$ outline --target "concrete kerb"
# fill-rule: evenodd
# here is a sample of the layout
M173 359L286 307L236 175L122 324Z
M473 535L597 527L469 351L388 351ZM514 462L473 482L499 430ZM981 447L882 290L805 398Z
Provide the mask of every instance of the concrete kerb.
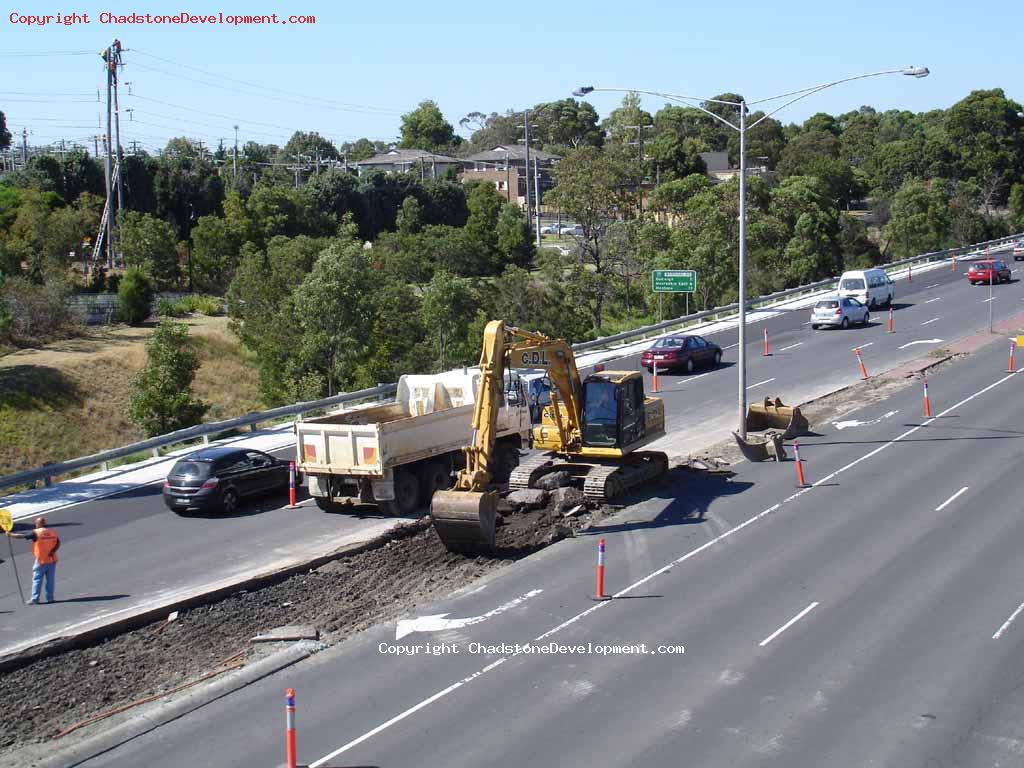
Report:
M321 649L321 643L309 641L299 641L207 684L198 686L184 695L152 705L145 711L103 732L85 738L77 744L68 746L40 760L31 760L18 764L38 768L72 768L112 750L132 740L215 701L299 662Z
M119 635L165 617L173 611L182 611L216 602L240 591L257 589L278 583L298 573L318 568L329 562L379 548L395 538L396 534L409 535L429 527L429 519L425 517L415 521L397 521L393 528L367 541L352 543L315 557L297 561L281 567L247 576L216 587L199 587L188 595L175 598L117 620L86 628L73 634L63 635L56 633L34 639L0 656L0 673L16 669L43 658L90 645L107 637Z

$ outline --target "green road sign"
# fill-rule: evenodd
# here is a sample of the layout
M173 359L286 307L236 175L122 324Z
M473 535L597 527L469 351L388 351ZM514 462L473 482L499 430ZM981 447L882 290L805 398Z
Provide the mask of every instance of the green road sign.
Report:
M692 270L653 270L652 275L652 287L654 292L661 292L692 293L696 291L696 272Z

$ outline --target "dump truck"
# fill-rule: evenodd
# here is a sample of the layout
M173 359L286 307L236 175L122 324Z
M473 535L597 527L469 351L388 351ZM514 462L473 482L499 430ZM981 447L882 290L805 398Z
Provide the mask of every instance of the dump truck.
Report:
M481 373L476 367L431 375L404 375L399 380L395 401L348 408L312 419L295 422L297 467L307 482L309 493L323 511L341 512L361 504L376 504L381 511L395 515L407 515L428 504L435 490L450 488L453 472L464 466L463 446L472 440L472 419ZM496 427L496 446L488 466L497 482L506 482L519 461L519 451L527 446L531 426L529 402L519 377L506 377L502 387Z
M436 533L449 550L466 553L490 552L494 549L498 498L491 469L500 441L500 409L504 377L511 371L534 368L545 370L551 383L550 404L543 408L541 422L532 429L532 446L539 451L510 473L510 489L534 488L545 475L563 471L588 499L603 502L667 472L669 458L662 452L637 450L665 435L665 409L662 400L645 395L643 375L636 371L602 371L581 379L571 346L565 341L508 325L495 319L485 326L479 369L483 373L473 416L472 440L463 448L466 458L453 489L437 492L430 508Z

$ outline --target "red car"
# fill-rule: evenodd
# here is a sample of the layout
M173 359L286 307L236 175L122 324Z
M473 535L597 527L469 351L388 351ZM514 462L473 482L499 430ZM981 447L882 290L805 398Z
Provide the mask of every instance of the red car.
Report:
M718 345L699 336L667 336L658 340L641 354L641 364L651 373L656 363L660 372L666 372L673 369L682 369L687 373L692 373L697 366L716 366L721 362L722 350Z
M1011 271L1004 261L994 259L987 259L974 262L967 271L967 278L971 284L983 284L1009 282L1011 278Z

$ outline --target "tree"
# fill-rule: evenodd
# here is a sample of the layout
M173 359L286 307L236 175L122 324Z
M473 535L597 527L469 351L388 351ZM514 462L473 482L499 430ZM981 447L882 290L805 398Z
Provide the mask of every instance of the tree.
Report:
M366 138L361 138L350 144L342 144L342 149L348 162L355 162L370 158L378 152L378 148L375 143Z
M138 325L145 321L150 315L153 296L153 292L149 280L143 272L137 268L129 268L118 284L119 314L122 321L132 325Z
M476 313L477 306L467 281L439 270L424 291L422 303L422 319L427 332L427 337L436 354L434 368L440 372L450 366L471 361L475 350L471 344L466 330Z
M918 179L908 179L900 188L892 200L890 221L883 231L889 246L898 256L908 257L916 254L940 250L945 246L950 234L949 198L939 184L931 184Z
M436 152L458 143L462 140L456 136L453 126L446 121L437 104L431 100L423 100L416 109L402 116L401 135L401 147L427 150Z
M173 224L176 230L176 238L187 239L195 219L204 215L216 214L224 197L224 186L209 156L186 138L176 138L170 140L157 162L154 189L156 201L156 214Z
M692 174L705 174L706 165L700 154L703 146L699 140L681 137L674 132L666 131L657 135L654 140L646 145L650 157L663 181L672 181L684 178Z
M603 319L604 302L610 291L610 266L604 253L602 240L607 224L631 206L623 191L629 178L624 167L592 146L585 146L569 152L555 168L556 187L548 194L550 200L581 226L583 233L571 258L572 277L577 283L581 292L580 298L585 301L592 314L595 329L600 330Z
M652 210L669 213L678 216L683 213L690 198L711 188L711 182L704 173L695 173L684 177L665 182L655 188L651 195L650 206Z
M1023 107L1018 103L1007 99L1002 89L975 91L949 109L946 115L945 130L958 155L963 177L972 179L985 191L984 202L985 206L993 206L1005 201L1011 182L1019 178L1024 170L1024 119L1017 116Z
M199 218L192 232L191 254L194 286L196 290L220 294L228 287L238 262L242 242L239 234L228 219L215 216L205 216Z
M174 231L168 223L153 216L132 211L124 211L119 215L118 230L120 237L119 245L126 264L144 269L160 291L177 285L181 277L181 272L176 247L177 242Z
M410 235L415 234L421 230L422 226L422 210L420 205L416 198L412 196L407 196L403 202L397 217L398 232L403 235Z
M295 159L295 155L304 155L315 160L318 156L322 160L331 160L338 159L337 150L331 142L317 132L311 132L295 131L280 153L283 159L290 162Z
M783 176L807 175L809 164L816 159L836 159L839 155L839 141L832 133L820 131L814 131L801 134L787 144L781 155L778 165L778 172Z
M497 235L497 248L506 265L510 264L522 267L528 267L535 255L535 246L530 234L529 227L522 209L513 203L505 203L501 208L496 227Z
M604 137L598 125L598 115L593 106L588 102L568 98L558 101L536 105L530 114L530 120L537 126L533 138L544 147L559 148L557 147L576 148L585 146L600 147L604 144Z
M467 204L469 215L464 228L467 238L481 248L491 266L484 274L498 274L502 269L497 265L498 245L497 227L503 200L492 183L480 182L472 185L467 194Z
M6 149L10 146L11 136L6 124L6 118L3 112L0 110L0 150Z
M463 129L474 128L469 142L475 150L480 151L488 150L500 145L515 144L518 140L523 122L522 117L510 111L503 115L493 112L486 116L479 112L472 112L460 119L459 124Z
M147 363L134 380L128 406L129 418L149 436L155 436L198 424L208 407L194 398L190 387L200 363L189 338L187 325L175 323L164 317L146 344Z

